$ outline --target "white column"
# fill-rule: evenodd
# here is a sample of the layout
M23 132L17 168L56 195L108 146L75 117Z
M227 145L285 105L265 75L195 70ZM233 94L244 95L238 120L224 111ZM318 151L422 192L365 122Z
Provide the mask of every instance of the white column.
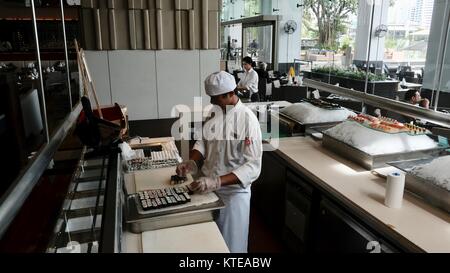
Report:
M357 65L364 65L367 61L367 54L370 45L370 55L369 62L375 62L377 67L381 67L383 63L385 47L385 38L376 37L376 30L381 25L387 25L388 18L389 0L359 0L358 13L358 19L356 37L355 52L354 63ZM374 5L372 33L370 33L371 26L372 10L373 3ZM370 44L368 43L370 34L371 41Z
M294 63L294 59L300 59L301 49L301 27L302 21L303 7L296 7L302 1L292 0L281 0L283 1L272 0L272 8L276 8L280 10L272 13L274 15L281 15L283 21L279 22L278 33L278 39L279 37L278 46L278 61L280 65L279 68L280 71L288 71L290 66L290 65ZM293 34L289 34L285 33L284 29L285 23L290 20L294 20L297 24L297 30ZM269 8L263 6L263 12Z
M264 0L260 0L261 4L261 13L264 15L271 15L273 11L273 8L277 5L272 3L273 1Z

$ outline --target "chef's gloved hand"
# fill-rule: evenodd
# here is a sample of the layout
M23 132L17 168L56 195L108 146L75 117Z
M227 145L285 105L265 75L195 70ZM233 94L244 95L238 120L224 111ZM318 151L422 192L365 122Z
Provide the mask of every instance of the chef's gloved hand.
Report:
M198 169L196 162L193 160L187 160L189 161L185 161L177 165L176 171L177 175L181 177L185 177L187 174L191 174L194 175L197 173Z
M204 194L212 192L221 188L221 179L218 175L213 177L202 177L195 181L190 184L189 187L194 193Z

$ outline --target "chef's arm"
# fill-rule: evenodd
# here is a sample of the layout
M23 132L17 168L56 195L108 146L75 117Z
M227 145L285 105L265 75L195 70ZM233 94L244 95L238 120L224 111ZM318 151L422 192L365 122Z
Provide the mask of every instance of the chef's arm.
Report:
M232 185L239 184L241 183L237 176L233 173L231 173L220 177L221 179L221 186L227 186Z
M243 83L242 79L237 85L237 86L236 90L239 91L249 91L249 89L247 85Z
M225 186L239 184L241 183L239 179L234 173L231 173L220 177L221 181L221 186ZM204 158L202 154L197 150L192 150L190 155L190 159L195 161L197 165L198 168L200 169L203 164Z
M204 158L202 154L202 153L195 149L191 151L190 156L190 160L196 161L195 162L197 166L200 170L203 164Z

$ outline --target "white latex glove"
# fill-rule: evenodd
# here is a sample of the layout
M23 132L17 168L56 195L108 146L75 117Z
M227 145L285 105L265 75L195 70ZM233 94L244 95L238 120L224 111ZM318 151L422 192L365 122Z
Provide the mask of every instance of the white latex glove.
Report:
M192 182L189 186L189 187L194 193L205 194L220 189L221 185L221 181L220 177L216 176L217 177L202 177L197 180L198 181Z
M189 161L185 161L177 165L176 172L178 176L184 177L188 174L190 174L194 175L197 173L198 169L196 162L193 160L187 160Z

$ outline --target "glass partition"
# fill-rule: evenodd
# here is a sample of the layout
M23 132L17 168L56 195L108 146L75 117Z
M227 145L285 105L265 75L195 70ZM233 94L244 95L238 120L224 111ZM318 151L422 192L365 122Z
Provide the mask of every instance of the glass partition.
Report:
M333 67L346 69L351 67L355 50L358 16L358 1L350 1L351 4L347 3L341 4L335 10L334 3L321 2L318 10L316 1L305 1L303 9L302 25L301 60L310 63L310 65L305 65L307 69L311 69L325 67Z
M240 19L240 15L244 15L240 13L245 11L244 10L244 1L242 0L224 0L222 3L222 21L226 21ZM237 8L237 6L241 7L242 8ZM236 14L239 12L240 14Z
M267 64L269 68L273 67L273 25L264 25L262 26L245 27L243 30L243 57L250 56L257 63L261 63L263 62Z
M353 1L334 3L326 1L318 3L315 1L304 1L301 31L302 38L301 41L301 50L299 63L300 67L295 69L302 71L303 77L335 85L364 92L365 88L366 72L364 68L364 64L368 59L367 43L369 36L370 16L366 16L367 10L363 9L361 10L359 6L360 1ZM335 103L338 103L355 111L359 112L363 111L363 105L361 102L334 95L327 92L320 92L321 97Z
M250 17L257 16L262 14L262 0L223 0L222 3L222 18L221 16L222 21L227 21L240 19L246 17ZM263 1L269 1L265 0Z
M70 100L66 58L65 51L65 43L64 34L68 32L63 27L63 20L61 10L60 1L55 1L54 3L46 5L41 3L36 5L37 27L38 31L42 65L44 90L46 105L46 110L48 121L48 128L50 137L54 134L71 111L72 107ZM66 18L71 19L66 21L67 25L70 26L72 20L76 22L78 16L77 13L72 13L66 8L65 13Z
M221 59L225 61L228 60L228 71L241 70L242 50L242 24L236 24L230 25L222 26L221 37L222 44L221 49Z
M2 166L1 170L5 177L0 184L0 196L6 191L11 184L28 165L36 158L40 151L52 137L72 110L72 106L79 102L79 94L76 56L73 50L69 53L69 68L67 64L64 35L65 33L70 46L74 43L69 41L79 36L78 15L78 7L61 6L62 1L49 1L0 1L0 102L0 140L4 143L8 143L5 152L11 156L7 164ZM62 20L61 12L65 12L65 25ZM72 92L72 97L69 93L69 85ZM39 63L43 69L40 74ZM34 15L32 4L35 4ZM35 43L37 36L39 43Z
M446 110L450 109L450 82L448 61L442 61L449 59L448 44L449 16L450 2L443 0L402 0L340 1L339 3L331 1L305 1L300 2L302 17L300 58L294 60L295 70L305 72L305 77L391 99L407 102L431 109ZM222 33L222 57L224 61L229 54L229 71L239 70L241 57L250 56L257 62L272 63L274 54L270 42L275 35L269 26L247 25L224 26ZM267 15L282 15L286 12L280 9L280 1L234 0L223 0L222 21L229 21L257 15L263 11ZM374 114L375 109L367 108L368 114ZM231 51L226 51L229 42ZM381 115L390 114L382 110ZM266 6L272 7L269 12ZM281 79L281 85L285 84Z
M448 94L450 78L445 60L448 56L448 21L450 5L449 1L433 0L403 0L383 1L375 0L373 1L355 1L348 5L342 7L343 12L335 6L322 3L320 10L313 6L314 1L305 1L303 13L300 70L306 71L305 76L309 78L387 98L401 101L432 109L438 99L445 98L450 101ZM390 116L391 114L383 110L368 107L364 109L369 114ZM450 108L450 102L446 104L445 100L437 103L437 109L446 110Z
M244 13L245 17L249 17L261 15L261 0L248 0L246 1L245 2Z
M431 100L431 108L435 110L446 111L450 111L450 57L449 53L450 21L450 5L449 1L437 0L434 3L433 15L429 39L427 56L425 66L423 80L423 85L421 91L422 96Z
M441 70L439 71L440 75L439 79L434 86L437 86L432 93L431 100L431 108L433 109L450 113L450 48L449 50L450 45L449 41L450 33L450 28L447 28L445 32L445 43L442 49L443 59ZM427 96L427 91L429 92L426 81L422 90L423 96ZM449 23L449 17L447 20L447 27Z
M349 15L350 22L353 17L356 21L350 23L347 34L342 34L334 40L337 47L333 49L329 59L323 60L321 66L318 61L313 62L311 78L321 81L389 99L401 101L422 108L448 112L450 108L449 45L448 41L450 36L449 27L450 5L449 1L431 0L410 1L397 0L393 1L358 1L358 14ZM389 110L362 104L360 111L375 116L383 116L396 119L401 122L412 122L430 128L436 126L419 119L398 114L394 109ZM306 38L302 42L302 56L304 61L310 58L315 46L321 38L319 34L314 41L314 32L310 26L305 25L305 21L310 15L305 11L303 30ZM350 102L342 100L336 101L345 105ZM350 108L358 111L351 102ZM343 48L339 49L342 44Z
M394 78L397 77L401 82L404 78L408 82L417 83L421 83L426 59L434 4L434 0L416 1L409 1L399 0L392 3L388 10L387 30L384 45L384 55L383 60L386 67L386 73Z
M442 69L440 64L445 48L445 34L448 30L448 1L423 0L415 1L396 0L390 2L389 7L385 8L387 15L383 22L373 21L374 30L371 36L371 45L378 45L371 48L372 55L378 56L377 62L382 62L382 68L376 71L378 80L368 82L370 93L380 96L405 102L427 109L433 109L433 101L437 98L436 90L445 91L445 86L439 86ZM400 117L387 111L381 110L378 114L399 119L403 121L412 121L408 118Z
M0 139L4 146L5 162L0 168L2 175L0 186L0 196L4 193L19 174L21 170L33 157L35 152L43 146L46 140L45 128L46 124L42 114L44 113L43 102L39 88L39 75L37 67L37 56L31 5L26 5L25 1L19 2L10 2L0 1L0 130Z

